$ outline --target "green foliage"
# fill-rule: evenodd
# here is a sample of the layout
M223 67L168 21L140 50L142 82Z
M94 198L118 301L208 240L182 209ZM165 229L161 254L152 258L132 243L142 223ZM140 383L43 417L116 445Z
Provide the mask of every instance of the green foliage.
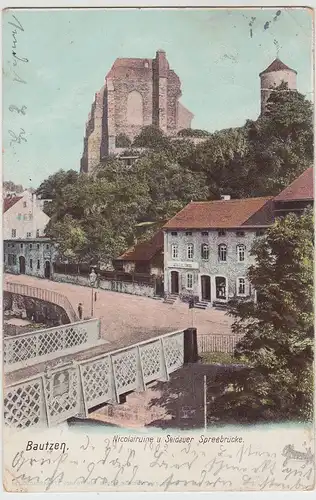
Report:
M243 338L236 347L235 359L246 359L250 367L231 374L228 381L231 386L229 391L217 399L215 408L222 414L224 408L227 415L247 421L264 420L291 420L306 421L312 419L313 397L313 340L314 336L313 317L313 221L312 210L299 217L293 214L279 220L267 231L266 236L256 242L251 253L256 259L256 264L250 267L248 276L258 295L258 303L233 300L230 306L230 313L234 318L233 331L244 334Z
M169 143L168 139L160 128L153 125L149 125L142 128L140 133L135 139L133 143L133 147L141 147L145 148L154 149L166 147Z
M116 138L116 144L115 144L117 148L129 148L131 145L131 141L127 136L126 134L120 133Z
M238 363L243 364L246 362L246 358L242 359L242 358L237 361L233 354L220 352L206 352L201 355L201 357L202 363L207 364L215 364L230 365L234 365Z
M206 137L211 135L211 133L210 132L205 130L197 129L185 128L187 129L181 129L178 133L177 135L183 137L194 137L201 138Z
M22 185L18 185L11 181L3 181L3 189L9 191L17 193L21 193L25 190L24 189Z

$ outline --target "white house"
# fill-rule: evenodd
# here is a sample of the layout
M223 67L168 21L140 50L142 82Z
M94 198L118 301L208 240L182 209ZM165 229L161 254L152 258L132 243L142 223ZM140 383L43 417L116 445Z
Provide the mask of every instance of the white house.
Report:
M8 240L34 238L38 238L44 236L44 231L50 219L42 210L40 204L40 200L37 200L36 195L32 195L29 191L25 191L18 196L9 196L4 199L3 206L3 239Z
M226 198L222 200L202 202L191 202L170 220L164 227L164 283L166 295L177 295L184 300L193 295L196 301L202 301L211 303L226 302L233 296L245 297L255 295L247 279L247 271L249 266L254 263L254 258L249 254L255 238L263 234L266 228L270 226L273 220L272 203L272 197L231 200Z

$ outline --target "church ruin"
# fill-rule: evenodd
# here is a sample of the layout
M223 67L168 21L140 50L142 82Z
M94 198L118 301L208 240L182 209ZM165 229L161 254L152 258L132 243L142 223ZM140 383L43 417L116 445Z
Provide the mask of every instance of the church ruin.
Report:
M179 130L191 127L193 114L179 102L181 95L181 83L179 77L170 67L164 51L158 50L154 59L130 58L117 58L106 77L104 85L96 94L86 126L86 132L84 140L84 150L81 162L81 172L91 173L95 165L96 165L110 154L119 153L122 146L117 139L127 138L132 142L139 133L143 127L151 125L158 127L166 134L170 136L176 135Z

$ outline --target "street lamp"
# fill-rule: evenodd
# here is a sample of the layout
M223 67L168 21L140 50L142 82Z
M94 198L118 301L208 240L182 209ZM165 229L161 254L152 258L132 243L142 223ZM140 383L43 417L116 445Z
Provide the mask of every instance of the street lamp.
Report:
M92 270L89 276L89 280L91 288L91 317L93 317L94 311L94 288L97 278L97 276L94 270L94 268L92 268Z

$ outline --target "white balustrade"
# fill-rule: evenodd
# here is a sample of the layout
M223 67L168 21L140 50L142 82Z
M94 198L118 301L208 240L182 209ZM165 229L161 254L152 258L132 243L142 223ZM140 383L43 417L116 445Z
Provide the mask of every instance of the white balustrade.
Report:
M4 389L4 404L5 424L19 428L35 425L51 426L62 422L73 416L87 416L88 410L99 404L109 402L119 402L120 395L133 391L141 391L146 389L146 384L155 380L167 381L170 374L182 366L184 361L184 331L170 333L121 349L103 354L85 361L57 367L34 378L18 382Z

